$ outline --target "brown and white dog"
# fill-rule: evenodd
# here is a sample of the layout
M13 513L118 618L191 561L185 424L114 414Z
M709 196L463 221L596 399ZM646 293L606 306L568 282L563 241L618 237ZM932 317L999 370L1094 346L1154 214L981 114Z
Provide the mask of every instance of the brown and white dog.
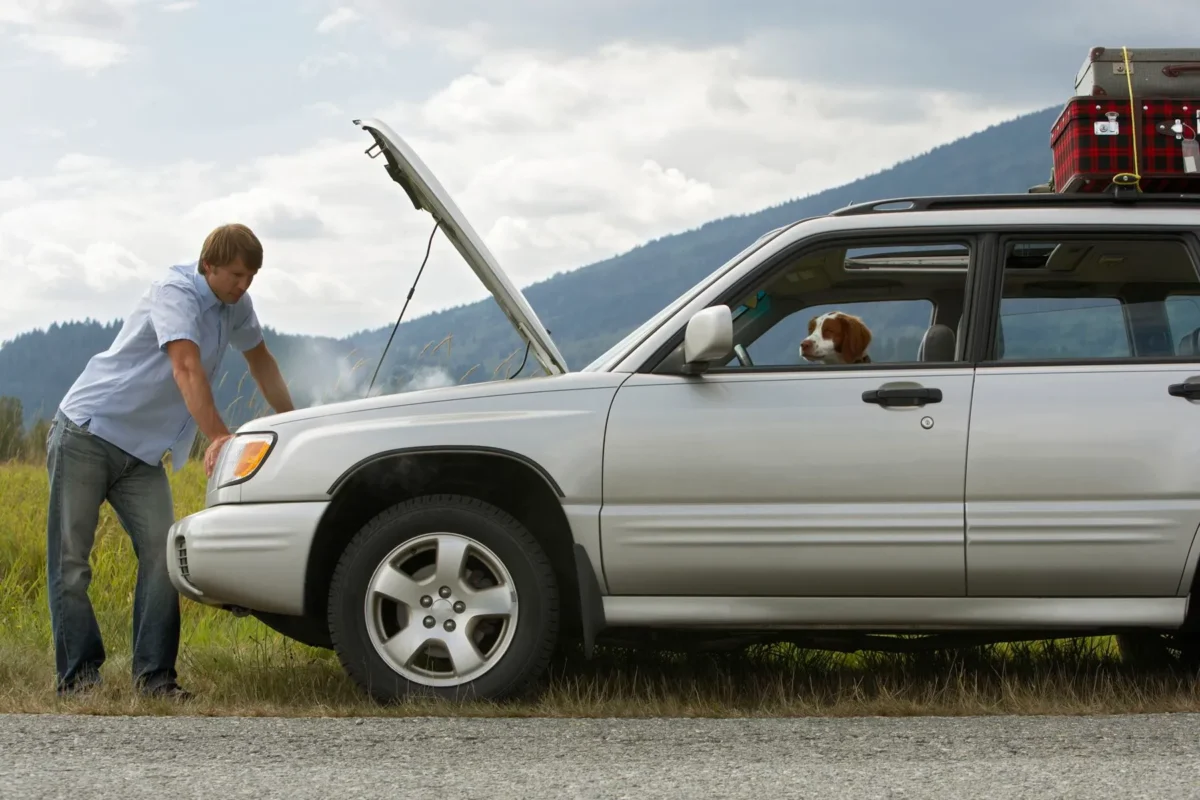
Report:
M813 318L808 322L809 336L801 341L799 351L801 356L808 361L835 364L870 363L866 352L873 335L860 318L841 312L830 312Z

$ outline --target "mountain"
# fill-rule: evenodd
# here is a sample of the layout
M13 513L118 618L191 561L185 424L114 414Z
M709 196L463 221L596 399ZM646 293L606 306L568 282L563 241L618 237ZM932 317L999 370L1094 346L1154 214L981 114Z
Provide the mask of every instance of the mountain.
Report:
M765 232L800 218L822 214L851 203L905 195L1022 192L1050 176L1051 160L1048 132L1059 109L1051 108L1019 117L935 149L860 180L750 214L721 218L692 230L653 240L617 257L546 279L523 290L573 368L582 367L659 309ZM376 382L385 392L502 377L517 371L525 350L491 297L482 301L437 312L401 324ZM110 345L120 323L89 320L61 323L22 334L0 346L0 395L20 399L26 425L50 414L90 357ZM390 326L337 339L265 332L300 407L363 395L390 331ZM215 399L234 426L264 411L240 356L230 350L224 359ZM523 375L535 373L535 362L525 365Z

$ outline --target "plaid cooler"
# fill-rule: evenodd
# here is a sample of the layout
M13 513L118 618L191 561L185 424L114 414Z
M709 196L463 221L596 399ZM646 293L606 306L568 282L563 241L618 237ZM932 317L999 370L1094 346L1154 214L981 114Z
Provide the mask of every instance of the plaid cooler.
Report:
M1051 130L1054 183L1056 192L1103 192L1110 187L1112 178L1115 174L1140 172L1143 192L1200 192L1200 174L1184 172L1183 142L1172 129L1177 120L1182 124L1183 138L1196 138L1200 123L1200 97L1191 100L1155 99L1136 100L1139 169L1134 170L1129 100L1076 97L1069 101Z

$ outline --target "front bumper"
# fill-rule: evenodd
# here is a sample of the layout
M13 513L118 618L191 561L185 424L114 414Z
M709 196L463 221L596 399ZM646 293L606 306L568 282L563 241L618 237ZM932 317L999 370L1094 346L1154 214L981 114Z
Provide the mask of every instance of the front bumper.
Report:
M214 506L180 519L171 527L167 539L167 562L171 582L181 595L196 602L217 606L239 606L254 610L293 615L303 614L305 580L309 552L320 519L328 506L328 502L298 502L292 503L236 504Z

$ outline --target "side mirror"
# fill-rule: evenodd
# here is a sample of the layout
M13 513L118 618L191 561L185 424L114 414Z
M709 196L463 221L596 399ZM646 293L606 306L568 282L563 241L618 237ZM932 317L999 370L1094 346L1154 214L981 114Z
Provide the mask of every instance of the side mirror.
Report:
M688 322L685 333L684 348L684 373L689 374L698 374L706 371L712 362L729 360L733 347L732 312L727 305L706 308L696 313Z

